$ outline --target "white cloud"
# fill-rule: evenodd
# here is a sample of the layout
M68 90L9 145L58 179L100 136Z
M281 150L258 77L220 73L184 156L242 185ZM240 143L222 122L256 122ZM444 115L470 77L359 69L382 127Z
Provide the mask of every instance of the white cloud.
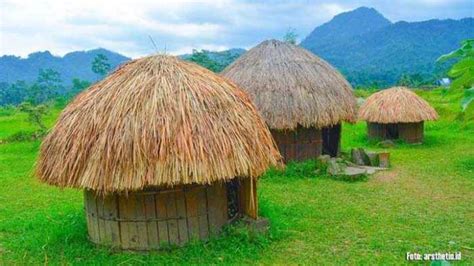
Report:
M160 50L166 49L172 53L190 52L193 48L200 49L220 50L232 47L250 47L267 38L280 38L289 26L296 29L301 38L308 34L314 27L329 20L338 13L356 8L362 5L374 7L391 19L423 19L435 16L462 16L467 13L457 6L466 5L470 0L455 0L457 5L447 0L410 0L391 1L387 0L371 1L367 0L355 1L330 0L310 1L267 1L209 0L197 1L175 0L171 1L123 0L83 0L79 1L63 0L0 0L0 55L11 54L24 56L37 50L50 50L52 53L62 55L73 50L82 50L102 47L135 57L151 53L155 50L148 36L152 36Z

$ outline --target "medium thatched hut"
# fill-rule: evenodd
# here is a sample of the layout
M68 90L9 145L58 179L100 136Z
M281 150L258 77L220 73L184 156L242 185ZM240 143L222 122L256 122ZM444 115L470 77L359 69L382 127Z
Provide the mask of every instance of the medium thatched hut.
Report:
M389 89L383 90L373 94L364 102L359 111L359 119L367 121L368 134L369 138L390 139L402 139L409 143L422 143L424 132L424 121L439 119L436 111L423 99L407 88L403 87L394 87Z
M111 245L125 249L146 250L159 248L163 244L183 244L194 238L206 239L211 232L216 232L231 219L244 215L257 219L256 179L271 165L279 165L281 159L267 127L247 95L235 85L199 66L170 56L158 55L130 61L102 81L97 83L79 95L63 111L57 123L42 144L36 173L42 181L56 186L81 188L85 190L85 204L89 236L94 243Z
M356 114L356 101L350 85L341 74L326 62L305 49L292 44L275 40L268 40L251 49L223 71L223 75L236 83L243 89L247 91L271 130L273 136L285 160L303 160L316 157L323 153L336 156L339 150L341 127L341 121L354 122Z

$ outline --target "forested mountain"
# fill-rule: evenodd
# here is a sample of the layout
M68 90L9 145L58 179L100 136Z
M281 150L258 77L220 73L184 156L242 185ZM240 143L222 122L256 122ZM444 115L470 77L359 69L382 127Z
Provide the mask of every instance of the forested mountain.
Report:
M427 80L434 80L443 75L447 65L439 65L435 62L438 57L457 48L462 40L474 37L474 18L468 18L457 20L432 20L420 22L403 22L391 23L374 9L364 7L335 16L331 21L315 28L311 34L302 41L300 45L328 61L344 73L353 85L365 85L376 84L380 86L387 86L396 83L402 75L415 75L420 76Z
M94 81L101 77L92 71L91 66L94 59L99 53L106 56L111 67L113 69L125 61L129 60L129 58L114 52L100 48L87 51L77 51L69 53L61 57L52 55L49 51L31 53L27 58L22 58L15 56L7 55L0 57L0 82L12 83L18 80L22 80L28 83L36 81L40 69L51 69L58 72L62 81L67 85L71 84L73 78L77 78L83 80Z
M404 80L416 79L420 81L432 82L445 74L449 62L444 65L436 65L436 59L441 55L456 49L462 40L474 37L474 18L468 18L457 20L432 20L420 22L391 22L373 8L362 7L352 11L339 14L328 22L317 27L302 41L300 45L313 52L339 69L354 86L389 86L397 83L402 76ZM52 70L51 75L58 73L54 80L59 80L64 86L81 88L87 82L93 82L103 76L92 71L92 63L99 53L106 57L111 70L131 58L101 48L96 50L71 52L62 57L54 56L49 51L32 53L26 58L7 55L0 57L0 95L10 96L12 88L16 88L15 99L22 99L21 88L37 81L41 70ZM191 54L180 55L183 59L195 62L215 72L219 72L243 53L245 49L231 49L226 51L216 52L204 50L196 50ZM12 84L21 79L26 84ZM77 79L74 85L72 79Z

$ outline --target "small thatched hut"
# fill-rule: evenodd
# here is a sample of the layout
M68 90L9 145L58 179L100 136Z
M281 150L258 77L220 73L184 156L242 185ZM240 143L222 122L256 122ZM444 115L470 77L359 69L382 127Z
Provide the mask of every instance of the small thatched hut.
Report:
M267 127L247 95L235 85L199 66L170 56L158 55L130 61L102 81L97 83L79 95L63 111L57 123L42 144L36 174L44 182L61 187L72 187L84 189L88 232L91 240L96 243L107 244L126 249L146 250L159 248L163 244L182 244L194 238L206 239L211 232L216 232L231 219L244 215L257 219L256 179L271 165L279 165L281 159Z
M435 110L423 99L407 88L403 87L394 87L389 89L383 90L373 94L364 102L359 111L359 119L367 121L368 134L369 138L390 139L402 139L409 143L421 143L423 139L424 129L424 121L431 120L436 120L438 116Z
M323 153L336 156L339 150L341 127L341 121L354 122L356 114L356 101L350 85L341 74L326 62L305 49L292 44L275 40L268 40L251 49L223 71L222 75L237 83L241 88L247 91L271 130L273 136L285 160L303 160L316 157Z

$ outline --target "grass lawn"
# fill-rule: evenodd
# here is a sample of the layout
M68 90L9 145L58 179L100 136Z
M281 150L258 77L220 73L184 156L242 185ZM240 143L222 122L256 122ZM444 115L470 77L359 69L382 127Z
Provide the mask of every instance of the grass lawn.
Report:
M260 213L271 221L271 229L268 235L253 235L240 225L227 227L223 234L205 243L192 243L183 248L148 253L118 252L95 246L88 242L81 191L70 189L63 190L39 183L32 175L40 141L0 143L0 264L43 264L138 264L150 263L169 264L191 263L198 264L224 263L233 264L313 264L317 262L324 264L404 264L406 252L428 253L462 251L462 264L474 264L474 123L457 121L459 95L441 96L441 90L431 92L418 92L433 104L442 117L439 121L425 123L425 144L412 146L401 143L390 149L392 168L388 171L378 173L361 182L346 182L315 174L315 162L289 164L285 172L270 171L261 179L259 193L261 206ZM375 142L366 141L364 122L353 125L343 125L343 149L347 151L352 147L379 149ZM0 112L0 140L17 132L34 130L24 120L24 115L16 113ZM60 110L54 108L47 120L50 126Z

